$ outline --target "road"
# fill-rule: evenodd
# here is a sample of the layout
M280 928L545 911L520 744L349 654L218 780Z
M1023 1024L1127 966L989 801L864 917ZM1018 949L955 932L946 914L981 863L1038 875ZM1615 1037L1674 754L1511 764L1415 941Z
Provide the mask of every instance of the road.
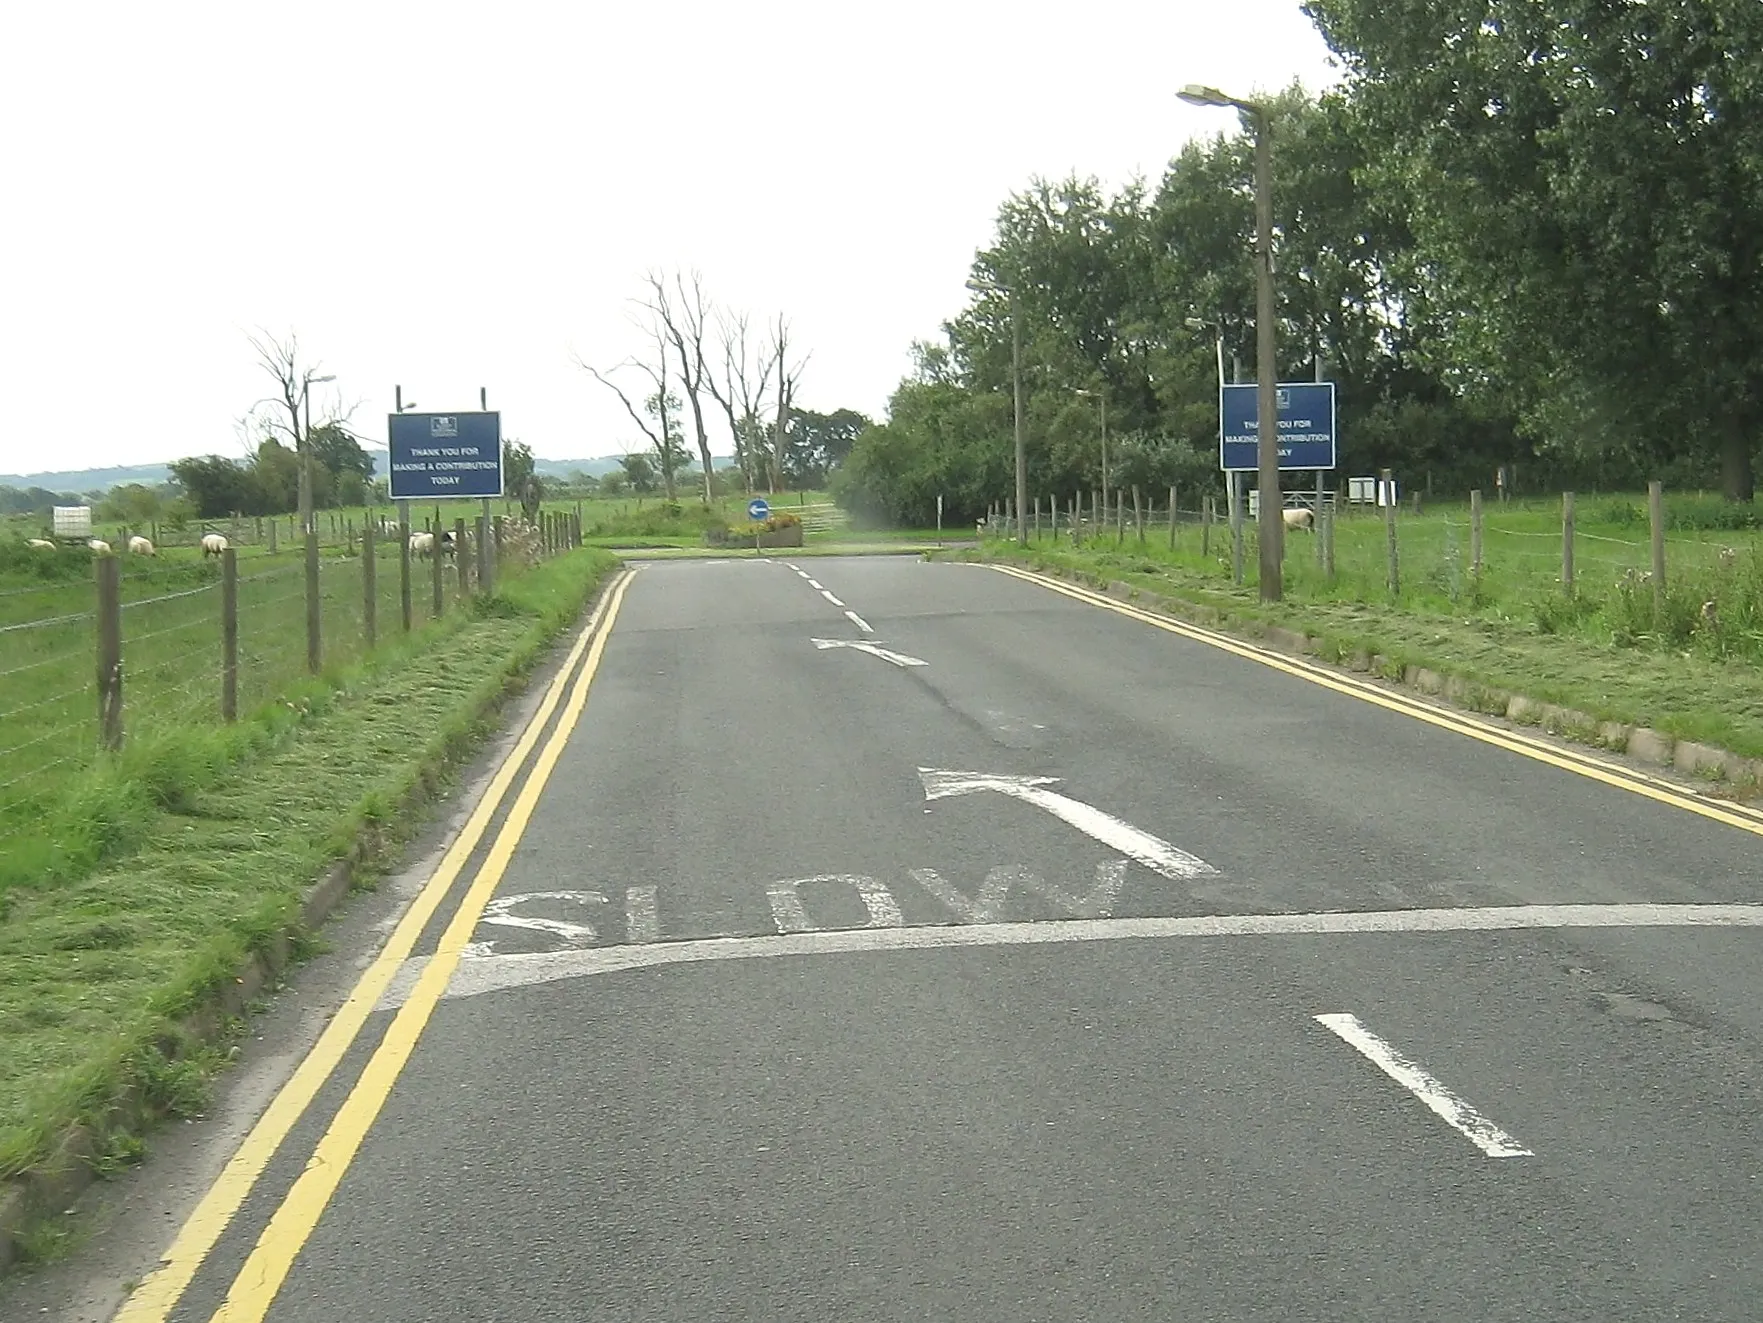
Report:
M984 566L880 558L662 563L637 570L606 605L516 765L408 927L334 1024L333 1065L295 1078L238 1162L122 1317L133 1323L503 1320L829 1320L1754 1319L1763 1314L1763 1108L1763 818L1333 674L1159 626L1133 612Z

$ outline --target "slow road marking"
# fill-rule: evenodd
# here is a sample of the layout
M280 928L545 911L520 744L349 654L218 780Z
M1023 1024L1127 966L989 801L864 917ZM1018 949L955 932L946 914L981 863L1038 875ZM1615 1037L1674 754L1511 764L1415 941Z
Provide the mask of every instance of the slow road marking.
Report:
M468 820L383 947L295 1071L279 1091L177 1233L158 1266L126 1300L112 1323L164 1323L285 1139L337 1067L409 957L414 946L486 832L518 774L556 710L584 653L609 630L631 575L622 575L593 611L520 738L504 760Z
M462 959L445 996L454 999L568 979L671 965L868 952L1070 944L1146 939L1197 940L1268 936L1412 934L1508 931L1530 929L1720 927L1763 929L1763 905L1693 905L1614 904L1606 905L1551 905L1346 912L1091 919L798 931L772 936L710 938Z
M1534 1156L1532 1150L1526 1148L1426 1071L1368 1028L1351 1013L1331 1013L1314 1017L1423 1102L1428 1108L1471 1141L1487 1156L1496 1158Z

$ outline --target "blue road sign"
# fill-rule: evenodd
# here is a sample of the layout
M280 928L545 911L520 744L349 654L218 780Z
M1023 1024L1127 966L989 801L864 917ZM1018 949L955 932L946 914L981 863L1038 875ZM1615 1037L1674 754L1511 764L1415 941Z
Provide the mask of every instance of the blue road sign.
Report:
M1280 470L1333 470L1336 466L1336 422L1334 382L1278 384L1276 391ZM1258 387L1252 383L1224 385L1221 389L1221 470L1258 471Z
M398 413L388 416L389 494L394 499L427 499L461 497L497 497L503 494L502 450L499 412L461 412L457 413Z
M770 508L767 501L762 498L754 498L749 503L747 510L750 519L757 522L767 520L770 514Z

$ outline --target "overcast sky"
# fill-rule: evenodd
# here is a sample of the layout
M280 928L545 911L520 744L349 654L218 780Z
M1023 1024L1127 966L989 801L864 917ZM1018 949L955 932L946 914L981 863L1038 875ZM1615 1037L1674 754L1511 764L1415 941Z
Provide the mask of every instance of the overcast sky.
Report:
M964 301L963 281L1003 199L1036 175L1094 174L1112 188L1137 173L1154 179L1186 139L1235 127L1230 112L1189 108L1172 95L1183 82L1208 81L1234 94L1334 81L1326 49L1295 0L891 1L885 4L730 0L619 4L483 3L99 3L14 5L0 18L0 172L6 200L0 260L0 471L41 471L243 452L234 423L270 386L245 339L255 328L296 335L309 360L335 375L355 430L382 443L395 382L423 408L472 408L483 385L510 434L551 458L622 453L640 441L618 404L572 362L611 366L639 349L628 307L647 268L697 268L718 301L762 318L783 310L811 359L798 402L882 415L913 338L930 336Z

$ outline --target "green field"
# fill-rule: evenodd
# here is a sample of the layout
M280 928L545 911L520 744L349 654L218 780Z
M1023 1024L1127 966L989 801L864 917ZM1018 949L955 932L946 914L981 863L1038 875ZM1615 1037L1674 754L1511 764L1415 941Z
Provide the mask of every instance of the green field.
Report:
M1668 498L1664 608L1656 616L1645 496L1582 497L1576 501L1571 591L1563 582L1563 520L1558 501L1485 505L1480 570L1473 563L1468 504L1437 504L1418 514L1406 509L1396 517L1397 592L1390 592L1388 537L1381 511L1345 509L1335 523L1333 577L1322 566L1320 538L1302 529L1286 533L1285 592L1295 600L1393 605L1415 614L1520 621L1543 633L1570 633L1617 646L1669 645L1763 660L1763 538L1755 527L1718 527L1750 522L1752 510L1698 497ZM1131 556L1179 571L1200 583L1231 584L1231 532L1221 520L1203 537L1199 511L1180 511L1173 551L1164 510L1146 527L1142 544L1129 509L1123 537L1113 521L1104 529L1088 529L1082 547L1086 554ZM1244 585L1256 586L1258 558L1254 523L1245 522ZM1056 545L1072 548L1071 534L1062 524ZM1043 529L1040 545L1055 546L1052 532Z
M77 861L105 853L108 826L101 795L79 814L66 811L84 794L83 782L100 762L96 678L96 598L91 553L82 547L47 552L0 541L0 899L9 886L78 872ZM163 746L189 733L220 728L222 659L219 562L199 557L196 528L181 538L166 529L154 557L123 555L121 562L125 761L150 783L173 755ZM276 703L299 703L307 678L303 560L283 517L272 552L266 521L218 522L238 553L238 711L242 718ZM327 683L367 654L367 594L360 531L370 511L323 512L319 518L322 653ZM402 631L397 543L383 538L375 544L373 599L377 639L388 640ZM437 561L412 560L412 629L420 631L435 617L433 576ZM457 610L460 599L456 566L442 560L442 612Z

